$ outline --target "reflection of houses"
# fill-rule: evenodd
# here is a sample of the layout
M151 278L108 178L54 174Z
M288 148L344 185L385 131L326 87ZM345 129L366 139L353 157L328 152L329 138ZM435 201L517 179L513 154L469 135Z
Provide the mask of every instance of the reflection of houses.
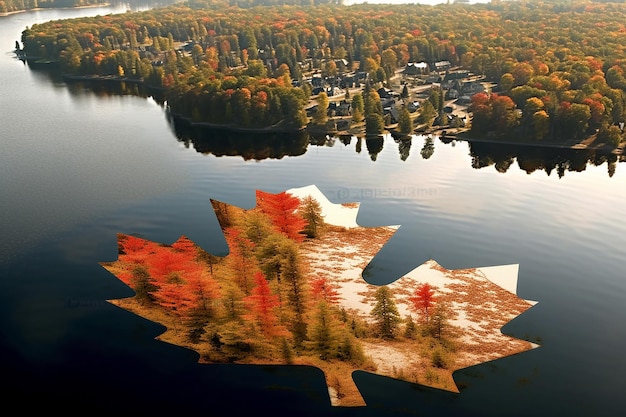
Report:
M336 122L336 126L337 130L342 131L349 129L350 125L350 121L346 120L339 120Z

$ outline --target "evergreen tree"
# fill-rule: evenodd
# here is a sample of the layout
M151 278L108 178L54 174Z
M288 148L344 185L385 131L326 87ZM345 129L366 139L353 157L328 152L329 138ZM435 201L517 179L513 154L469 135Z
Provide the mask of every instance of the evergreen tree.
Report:
M310 238L318 237L324 225L324 218L322 214L322 209L318 201L308 195L307 197L303 198L299 209L299 213L307 222L303 232Z
M410 339L414 339L417 332L417 327L414 321L413 320L412 316L409 315L405 320L405 324L404 337Z
M413 122L410 115L409 111L406 107L402 107L399 111L398 131L402 134L407 135L413 132Z
M132 271L132 277L131 281L133 290L135 291L137 300L142 303L152 303L155 299L153 293L159 288L154 284L154 280L150 276L146 268L143 266L137 265Z
M372 113L366 117L366 135L376 136L382 134L384 130L384 121L381 115L376 113Z
M351 107L352 117L353 121L358 123L362 121L364 116L364 106L363 97L360 93L356 93L353 97L351 103Z
M394 298L392 291L386 286L380 286L375 293L376 304L371 312L371 314L375 320L377 335L385 339L392 339L396 337L399 324L401 320Z
M339 347L338 333L338 324L332 313L332 310L326 302L322 301L317 304L309 335L310 343L311 347L319 356L324 361L337 356Z
M407 99L409 96L408 84L405 83L402 90L400 98Z

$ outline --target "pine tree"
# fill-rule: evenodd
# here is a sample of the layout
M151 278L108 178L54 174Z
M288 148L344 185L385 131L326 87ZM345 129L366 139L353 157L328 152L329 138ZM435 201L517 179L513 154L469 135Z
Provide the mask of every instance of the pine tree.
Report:
M353 97L351 103L352 120L358 123L362 121L364 116L364 106L363 97L360 93L356 93Z
M371 313L375 320L377 327L377 332L379 336L385 339L391 339L395 338L399 324L401 320L394 298L392 291L386 286L382 286L377 289L375 295L376 303Z
M404 337L409 339L413 339L415 336L417 331L417 327L411 316L410 315L406 318L405 322L405 326Z
M337 290L337 286L330 283L328 279L324 276L314 279L311 285L311 290L314 298L322 300L330 304L337 304L340 298L339 294ZM345 309L341 311L345 313Z
M312 238L318 237L324 225L324 219L321 206L318 201L310 196L305 196L302 200L299 210L299 214L308 222L304 229L304 231L307 237Z
M410 115L409 111L406 107L402 107L399 111L398 131L402 134L407 135L413 132L413 122Z
M409 97L409 94L408 85L405 83L401 93L401 98L405 99Z
M311 347L319 356L323 360L327 360L337 356L339 345L339 340L338 323L333 316L331 308L326 302L322 301L317 304L316 309L311 326L309 337Z
M131 288L135 291L137 300L141 303L151 303L155 301L153 293L158 289L153 280L144 266L138 265L133 268L130 283Z

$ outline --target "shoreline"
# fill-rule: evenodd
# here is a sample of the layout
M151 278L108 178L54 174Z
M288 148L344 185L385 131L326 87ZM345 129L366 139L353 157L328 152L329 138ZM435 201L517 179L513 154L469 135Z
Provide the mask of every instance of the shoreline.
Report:
M386 133L399 140L409 140L414 136L437 136L442 140L456 140L471 143L483 143L499 145L508 145L524 147L532 147L554 149L591 150L605 152L617 155L623 155L626 147L626 141L622 141L615 149L605 144L594 146L595 136L593 135L574 143L554 143L522 141L515 141L504 139L479 138L470 136L470 128L465 127L448 129L444 126L432 127L419 132L416 128L412 134L399 135L394 127L387 126L381 135L368 135L362 122L350 127L346 130L338 130L324 129L317 125L309 123L299 128L284 126L271 126L255 128L249 128L232 125L223 125L206 122L193 122L190 117L175 113L170 113L176 118L193 127L197 127L234 132L267 134L268 133L294 133L306 131L313 134L337 137L349 135L359 138L370 138L384 136ZM148 86L143 79L134 79L110 75L81 75L61 74L63 80L67 82L128 82L142 85L146 88L162 92L163 88ZM337 122L346 118L335 118ZM41 64L48 65L52 62L45 62ZM101 7L97 6L80 6L83 7ZM23 58L29 60L28 56Z
M473 137L469 135L469 129L465 129L461 131L457 131L450 134L446 129L441 129L439 137L443 140L445 139L452 140L462 141L470 143L483 143L499 145L507 145L525 147L578 150L586 150L603 151L619 155L623 154L623 150L626 145L625 141L621 143L615 149L607 145L593 145L593 135L573 144L561 143L519 142L505 139L501 140L495 139ZM431 134L436 132L431 132Z

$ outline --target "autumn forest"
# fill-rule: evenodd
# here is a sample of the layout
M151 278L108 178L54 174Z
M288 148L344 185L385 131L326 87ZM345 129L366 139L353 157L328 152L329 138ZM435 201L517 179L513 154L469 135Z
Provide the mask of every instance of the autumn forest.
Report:
M486 4L397 5L264 5L234 0L227 3L223 1L191 1L148 11L68 20L34 25L23 32L21 52L31 60L57 63L65 74L119 77L165 91L167 106L174 112L197 122L253 128L300 129L310 121L304 109L312 96L311 73L331 78L354 70L368 75L365 86L375 87L372 92L354 94L349 100L365 101L366 107L352 122L380 122L376 88L388 85L392 76L412 62L447 62L454 68L468 71L495 85L491 92L474 94L470 105L472 134L497 137L516 136L532 141L565 141L597 134L599 140L615 148L622 139L625 116L626 66L624 50L626 43L626 4L607 2L494 1ZM434 120L443 107L435 105L428 118Z

